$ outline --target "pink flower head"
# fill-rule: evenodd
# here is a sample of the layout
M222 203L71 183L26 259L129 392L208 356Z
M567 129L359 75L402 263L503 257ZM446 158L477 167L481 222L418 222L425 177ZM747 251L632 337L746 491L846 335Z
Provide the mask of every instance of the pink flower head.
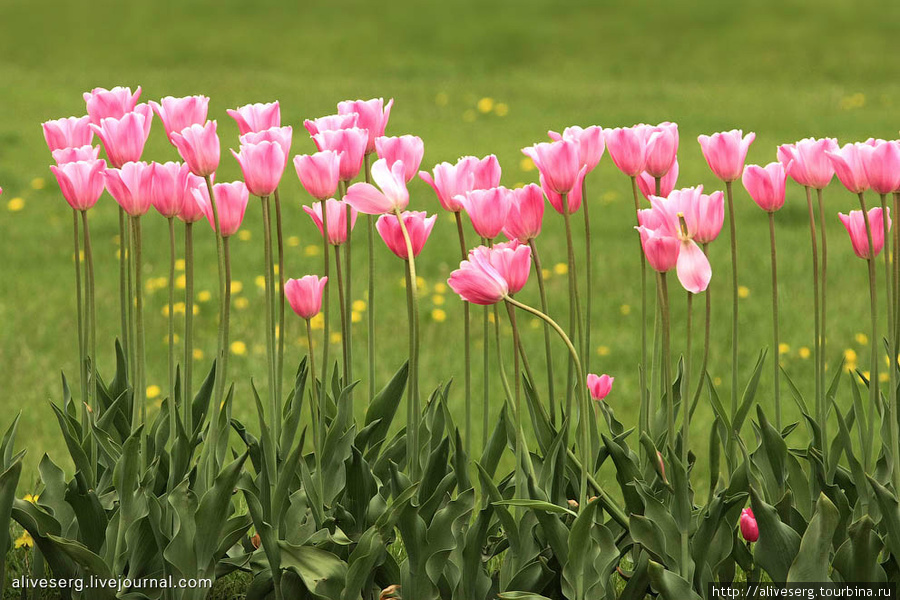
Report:
M481 159L473 157L466 157L460 160L465 160L469 161L471 170L474 175L473 189L487 189L499 186L501 177L501 169L496 155L489 155Z
M357 127L368 131L368 137L365 152L370 153L376 150L375 139L384 136L392 105L394 99L390 99L385 105L383 98L366 100L344 101L338 103L337 107L339 115L358 114Z
M711 136L701 135L698 138L704 156L710 168L717 177L726 182L733 181L741 177L748 150L755 138L755 133L751 132L744 136L742 130L730 130L732 131L715 133Z
M349 205L344 201L332 199L325 200L328 235L328 242L335 246L341 245L347 241L347 209ZM309 215L318 229L323 236L322 203L318 202L311 207L303 206L304 211ZM357 211L351 207L350 230L354 229L357 218Z
M284 294L295 313L302 318L309 320L321 311L322 297L328 278L324 277L320 278L313 275L308 275L298 279L289 279L284 286Z
M852 144L848 143L836 151L826 151L826 155L830 159L839 180L852 193L862 193L870 188L865 166L865 158L874 148L864 143L858 143Z
M378 157L386 160L389 167L398 160L402 161L405 167L405 176L407 182L411 181L417 173L424 154L424 143L420 137L411 135L404 135L397 137L387 137L383 136L375 139L375 147Z
M273 141L264 141L256 143L247 143L241 144L239 153L231 152L240 165L248 190L251 194L262 197L271 195L279 185L285 166L285 156L281 145Z
M278 101L270 103L258 103L250 104L234 109L227 109L227 114L233 118L237 123L240 135L242 135L252 132L257 132L281 125L280 105Z
M516 239L508 242L497 244L485 253L491 265L507 283L508 293L512 295L520 291L526 284L529 276L531 265L531 248L525 244L520 244Z
M65 148L52 151L52 157L57 164L62 164L71 162L97 160L100 150L99 146L84 145L86 146Z
M428 217L424 211L406 211L401 214L410 239L414 258L419 255L432 231L437 215ZM408 259L408 252L398 217L394 215L380 215L376 223L377 231L387 246L395 255L404 260Z
M512 193L506 188L501 186L484 190L474 190L469 192L463 197L457 197L472 221L473 227L478 235L489 240L496 238L502 231L507 219L510 208Z
M354 113L342 114L330 115L310 120L308 119L304 121L304 126L312 137L320 132L351 128L357 127L359 114Z
M640 234L641 242L646 258L651 267L658 272L667 272L676 267L680 246L680 242L678 238L669 234L662 229L651 229L642 225L637 228Z
M453 271L448 279L449 286L465 301L480 305L490 305L501 301L509 292L506 280L490 265L490 261L479 254L479 251L489 251L486 247L482 246L469 252L468 259L461 262L459 269Z
M615 378L605 374L599 376L595 374L589 374L587 377L587 386L592 398L596 401L600 401L605 399L611 391Z
M333 196L337 189L340 178L340 165L341 157L339 153L330 150L326 150L310 155L299 155L294 157L294 166L302 185L310 195L319 200L324 200Z
M192 173L201 177L212 175L218 167L220 158L220 143L217 134L217 121L207 121L204 125L194 124L178 132L170 134L170 141L175 145L184 161L189 167Z
M870 259L878 255L883 248L885 239L884 216L880 207L869 209L867 214L874 248L874 255L870 252L866 225L866 221L861 210L850 211L849 215L838 213L850 237L854 252L859 258ZM892 224L890 216L890 210L888 208L887 223L889 232Z
M532 183L520 188L516 188L510 191L510 205L507 219L502 232L507 238L526 244L540 234L545 206L544 196L540 187Z
M109 168L104 171L105 184L108 191L129 216L140 216L146 213L150 208L152 199L151 190L153 169L151 165L145 162L127 162L119 168Z
M742 510L739 523L742 536L747 542L756 542L759 538L759 530L757 522L751 508L746 508Z
M872 149L863 151L863 161L867 179L871 188L878 194L889 194L900 189L900 143L893 141L878 140L870 139L865 143Z
M201 187L206 188L206 183L203 178L188 172L185 185L182 208L176 216L182 221L186 223L193 223L205 218L205 214L202 208L198 202L194 191Z
M473 157L463 157L454 164L443 162L435 166L433 170L433 176L425 171L419 171L419 177L431 186L434 190L442 207L451 212L458 212L463 209L461 204L455 196L463 196L474 188L475 176L472 169L473 163L478 161Z
M768 212L775 212L784 206L785 199L786 175L785 166L779 162L773 162L763 167L756 165L747 165L742 176L742 182L748 193L760 208Z
M684 288L693 293L705 292L712 275L709 259L696 243L712 241L720 232L724 216L724 203L721 191L705 197L701 186L674 191L666 198L651 196L650 200L653 207L650 211L640 211L638 216L642 229L652 232L653 236L646 235L645 253L649 262L670 267L671 239L679 241L675 257L678 278ZM642 244L645 240L645 235L642 231ZM650 252L656 255L652 258Z
M558 141L539 143L527 148L522 149L522 153L530 157L537 167L545 183L543 187L559 194L569 194L575 186L582 166L579 161L578 146L576 142L562 139Z
M229 237L237 232L242 222L249 199L249 191L243 181L236 181L229 183L221 183L213 185L213 192L215 196L216 206L222 237ZM207 187L203 185L192 190L195 200L215 232L215 218Z
M357 183L349 187L344 199L360 212L366 214L380 214L391 213L404 210L409 202L409 194L406 186L405 169L402 161L397 161L389 168L385 159L379 159L372 165L371 176L379 188L367 183Z
M583 193L583 181L586 174L586 168L582 168L579 172L572 190L566 197L567 201L564 207L561 195L556 193L548 186L543 174L540 175L539 180L544 193L547 197L552 207L560 214L564 214L564 210L568 210L569 214L576 212L580 209L582 203Z
M839 147L836 140L832 138L817 139L805 138L793 144L780 145L777 151L777 158L785 167L788 175L799 184L817 189L823 189L829 184L834 175L834 168L831 161L825 153L829 151L834 152L838 151Z
M163 164L153 162L151 166L151 174L150 193L151 203L161 215L167 218L174 218L182 212L185 200L185 194L192 194L188 187L189 168L185 164L174 162L167 162Z
M150 131L152 119L152 112L149 106L144 103L135 107L134 111L126 113L120 118L108 117L101 120L99 125L91 124L92 130L100 137L106 151L109 162L113 167L117 168L128 162L136 162L140 160L144 147Z
M636 179L639 190L646 199L654 195L662 197L667 197L675 187L679 172L679 167L677 159L676 159L667 173L660 180L660 193L656 195L656 185L655 178L645 171L640 174Z
M607 150L616 167L629 177L636 177L645 169L647 154L647 140L650 134L650 128L645 125L636 125L631 127L610 129L604 131Z
M366 152L367 134L366 130L358 128L349 128L345 129L324 131L312 136L319 151L330 150L341 153L340 176L342 181L350 181L358 175L362 167L364 158Z
M196 124L201 125L207 121L209 98L202 95L195 95L179 98L169 96L162 98L160 102L150 101L149 103L162 122L167 136L170 137L172 133L178 133L190 126Z
M91 91L83 94L91 124L100 125L103 119L108 118L119 119L128 113L134 111L141 93L140 85L132 95L131 88L118 86L109 91L104 88L95 88Z
M256 132L251 132L240 136L239 141L241 145L248 144L256 144L262 142L273 142L278 143L282 150L284 155L284 167L287 167L292 141L292 127L288 126L274 127L264 130Z
M69 162L49 167L56 177L61 191L65 199L73 209L83 211L92 208L102 194L105 187L104 172L106 168L105 160L88 160Z
M62 149L90 145L93 140L93 131L90 126L90 116L70 117L47 121L42 124L43 133L50 152Z
M647 146L644 170L653 177L662 177L667 174L675 162L679 143L678 127L676 123L664 122L650 129L650 134L647 140Z
M548 135L553 141L566 140L576 143L580 166L586 168L589 173L599 164L605 149L604 133L601 127L595 126L584 128L577 126L566 127L562 134L552 131L548 131Z

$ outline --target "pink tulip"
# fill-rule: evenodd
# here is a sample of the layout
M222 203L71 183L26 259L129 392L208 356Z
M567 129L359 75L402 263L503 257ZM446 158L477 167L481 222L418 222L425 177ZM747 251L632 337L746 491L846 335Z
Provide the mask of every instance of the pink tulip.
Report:
M372 165L371 176L379 188L367 183L357 183L349 187L344 199L362 214L380 214L391 213L404 210L409 202L409 194L406 186L405 169L402 161L396 161L390 169L385 159L379 159Z
M651 228L663 227L668 235L676 237L686 237L700 243L708 243L714 241L720 233L724 220L724 197L721 191L705 196L702 186L673 190L667 198L651 196L652 212L661 217L651 224L641 223ZM684 218L687 234L683 236L680 216ZM646 218L642 210L639 218Z
M249 192L254 195L262 197L271 195L279 185L285 166L285 157L281 146L277 142L263 141L261 142L241 145L239 154L232 150L233 155L240 165Z
M217 212L222 236L229 237L237 232L242 222L249 199L249 191L243 181L236 181L229 183L221 183L213 185L213 192L215 196ZM211 226L215 232L215 218L207 187L203 185L192 190L195 200Z
M167 218L174 218L182 212L185 200L185 194L192 194L188 187L189 167L181 163L167 162L163 164L157 163L151 163L151 176L150 191L151 203L161 215Z
M644 170L653 177L662 177L666 175L675 163L679 141L678 128L676 123L664 122L659 125L650 129L650 134L647 140L647 146Z
M406 211L401 214L410 239L414 258L418 256L430 235L437 217L436 214L428 218L424 211ZM408 259L408 250L397 215L385 215L379 217L376 223L377 231L387 246L395 255L404 260Z
M117 86L110 90L103 88L95 88L91 91L83 94L91 124L100 125L103 119L108 118L119 119L128 113L134 111L141 93L140 85L133 95L130 88Z
M646 199L654 195L662 197L667 197L672 191L676 185L679 172L679 166L676 158L667 174L660 179L660 193L656 195L656 185L655 178L644 171L636 178L639 190Z
M328 279L327 277L320 278L313 275L308 275L298 279L289 279L284 286L284 294L295 313L302 318L308 320L315 316L321 311L322 295Z
M829 184L834 175L834 167L825 152L829 151L834 152L840 150L836 140L831 138L818 139L806 138L795 143L779 146L777 153L777 158L785 167L788 175L799 184L817 189L823 189Z
M667 234L661 229L651 229L642 225L637 228L640 234L641 242L647 260L651 267L658 272L667 272L676 267L680 248L680 240L676 237Z
M605 374L599 376L595 374L589 374L587 377L587 386L592 398L596 401L600 401L605 399L611 391L615 378Z
M457 197L468 215L477 234L483 238L490 240L494 239L501 233L506 222L510 207L512 193L506 188L501 186L484 190L474 190L469 192L463 197Z
M241 135L253 132L257 132L268 129L272 127L280 127L281 123L280 108L279 101L264 104L260 103L250 104L234 109L229 109L225 112L236 121Z
M207 121L209 98L202 95L195 95L179 98L169 96L162 98L160 103L150 101L149 103L162 122L167 136L170 137L172 133L178 133L190 126L196 124L201 125Z
M251 132L240 136L239 141L241 145L248 144L256 144L262 142L275 142L281 147L284 157L284 169L287 166L292 142L292 127L287 126L275 127L256 132Z
M870 188L865 167L865 157L872 151L872 147L862 143L848 144L835 151L826 151L826 156L830 159L839 180L852 193L862 193Z
M204 125L194 124L184 129L180 132L170 134L170 140L176 147L185 163L188 164L192 173L201 177L212 175L218 167L220 159L220 143L217 134L217 121L207 121Z
M355 178L361 170L366 151L367 135L366 130L358 128L347 128L347 129L323 131L312 137L319 151L330 150L341 153L340 176L341 180L346 182Z
M495 155L489 155L481 159L474 157L464 157L464 159L470 161L470 167L474 175L473 189L487 189L499 186L501 177L501 168Z
M472 169L472 163L478 161L473 157L463 157L454 165L444 161L433 168L433 176L425 171L419 171L419 177L431 186L434 190L442 207L446 210L454 213L462 210L462 204L454 197L463 196L474 188L475 175Z
M104 171L104 176L106 187L115 200L129 216L141 216L150 209L152 197L151 190L153 169L151 165L145 162L127 162L119 168L109 168Z
M695 294L705 291L708 287L712 275L711 266L707 256L693 239L681 239L681 246L678 253L676 268L679 281L686 290Z
M349 113L347 114L339 114L326 116L310 120L308 119L304 121L304 126L312 137L320 132L351 128L357 127L359 114L355 113Z
M742 510L740 518L740 528L742 536L747 542L756 542L759 538L759 530L757 522L751 508L746 508Z
M341 245L347 241L347 202L333 199L327 199L326 203L328 234L328 242L335 246ZM304 211L310 216L319 231L320 235L324 235L323 231L322 210L321 201L311 207L303 206ZM351 215L350 230L354 229L357 218L357 211L351 207Z
M375 146L378 157L386 160L389 167L398 160L402 161L405 167L405 174L407 183L413 179L418 171L424 152L424 143L418 136L404 135L397 137L380 137L375 139Z
M748 193L760 208L768 212L774 212L783 207L785 201L786 173L784 165L779 162L773 162L763 167L756 165L747 165L742 176L742 182Z
M577 212L581 207L583 195L583 181L586 175L586 169L582 168L571 191L567 196L566 208L570 214ZM564 214L564 206L562 200L562 196L549 188L543 174L541 174L539 180L544 193L553 208L560 214Z
M595 126L584 128L577 126L566 127L562 134L552 131L548 131L548 135L553 141L566 140L576 143L578 154L578 159L581 167L586 167L587 172L592 171L599 163L605 149L604 133L601 127Z
M392 105L394 99L390 99L385 105L383 98L366 100L344 101L337 103L338 114L345 115L356 113L358 115L357 126L368 132L368 138L365 153L375 152L375 139L384 136Z
M197 203L197 198L193 192L200 187L207 187L203 178L189 172L186 179L182 206L180 211L176 216L182 221L186 223L194 223L206 217L202 207Z
M136 162L140 160L147 139L150 131L152 119L152 112L149 106L144 103L135 107L134 112L128 112L120 118L111 117L103 118L99 125L91 124L91 128L101 138L110 164L117 169L127 162Z
M522 153L530 157L537 167L546 184L544 187L558 194L567 194L573 191L582 169L586 171L586 167L582 167L579 161L578 146L576 142L563 139L555 142L536 144L530 147L522 149Z
M90 126L90 117L84 116L82 117L71 117L48 121L42 124L43 133L50 152L62 149L90 145L93 140L93 131Z
M324 200L333 196L337 190L340 179L340 166L341 156L337 152L326 150L310 155L299 155L294 157L294 166L302 185L310 195L319 200Z
M869 210L867 216L871 230L872 242L875 250L874 255L869 251L868 236L865 219L861 210L854 210L848 215L841 213L838 214L850 237L854 252L859 258L870 259L879 254L883 248L885 236L882 208L878 207ZM890 212L888 208L888 230L890 230L892 223L890 216Z
M631 127L610 129L604 131L607 150L616 167L629 177L637 177L645 168L647 156L647 139L650 134L650 128L645 125L636 125Z
M490 264L507 283L508 293L512 295L520 291L527 282L531 267L531 249L528 245L520 244L516 239L508 242L497 244L489 249L481 248L476 250L486 256Z
M71 162L97 160L100 150L99 146L84 145L86 146L66 148L51 151L52 157L57 164L62 164Z
M493 249L481 246L470 251L467 260L460 262L460 268L452 272L448 281L451 288L465 300L474 304L485 305L495 304L507 296L520 290L527 280L531 264L531 254L530 247L512 242L507 244L502 244Z
M751 132L744 136L742 130L733 130L726 132L715 133L711 136L703 135L698 137L702 152L710 168L717 177L723 181L728 182L733 181L741 177L748 150L755 138L755 133Z
M872 150L863 150L863 162L868 182L872 189L879 194L890 194L900 189L900 144L896 141L887 141L870 139L866 143Z
M92 208L102 194L105 187L104 174L107 165L104 160L95 160L90 160L69 162L49 167L56 177L63 196L73 209L83 211Z
M506 222L503 229L504 235L511 240L517 240L525 245L540 234L545 206L544 196L540 187L532 183L520 188L512 189L510 195L510 206Z
M701 194L697 197L692 209L685 213L686 223L694 241L703 244L709 243L715 240L721 231L724 221L724 194L720 190L708 195Z

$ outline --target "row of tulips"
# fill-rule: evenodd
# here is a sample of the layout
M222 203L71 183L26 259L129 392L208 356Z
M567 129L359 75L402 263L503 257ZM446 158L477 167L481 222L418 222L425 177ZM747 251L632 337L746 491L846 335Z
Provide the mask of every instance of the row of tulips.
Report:
M248 598L371 598L383 587L410 598L641 598L651 589L668 599L707 596L709 581L733 581L738 566L751 581L765 571L772 580L878 580L893 572L900 552L900 462L895 361L890 361L888 394L879 393L878 353L873 351L867 410L851 377L852 401L843 409L835 402L840 377L825 387L826 248L823 191L835 175L858 199L861 209L842 216L855 251L869 266L873 341L878 339L876 256L884 250L888 357L897 356L897 231L891 249L888 199L900 198L900 143L876 140L840 147L832 140L805 140L781 147L769 166L744 165L754 134L731 131L698 138L704 158L726 189L706 194L701 186L677 189L679 136L675 123L612 129L571 127L523 150L540 171L540 183L505 189L496 157L466 157L419 172L425 147L418 136L384 136L393 101L341 101L336 114L304 122L317 152L292 158L297 176L314 203L304 207L323 237L323 273L286 280L280 192L290 156L293 129L282 125L278 102L228 110L238 125L241 182L215 182L221 145L203 95L139 104L140 89L116 88L85 93L88 115L44 122L44 136L57 164L51 167L73 212L75 267L81 413L65 385L63 406L54 407L77 471L65 497L63 473L51 462L42 463L43 494L36 505L6 498L0 474L0 511L28 530L53 573L223 575L238 569L254 574ZM813 258L816 377L813 412L790 380L791 393L811 434L806 449L787 446L797 423L784 424L779 361L774 362L773 407L757 406L754 449L740 435L755 401L764 352L741 395L738 365L738 266L733 182L738 180L769 217L772 261L773 346L779 343L775 213L783 206L788 176L806 188ZM587 179L606 153L632 184L641 271L640 415L636 429L623 427L606 401L614 381L590 368L594 280ZM432 187L443 210L455 216L461 262L447 282L461 298L465 355L465 422L457 429L447 406L449 386L440 386L423 405L419 388L420 351L416 257L423 251L437 216L411 210L408 184L418 176ZM265 394L240 395L227 379L231 270L229 240L240 228L251 195L259 197L263 221L267 370ZM152 205L169 222L169 312L175 303L176 219L184 223L185 303L184 360L175 355L173 318L169 320L169 393L158 415L148 414L145 397L142 220ZM94 275L89 215L106 189L119 205L121 330L115 377L106 383L98 372ZM378 391L375 367L376 233L405 266L409 327L409 361ZM193 223L207 219L216 238L220 319L216 359L199 390L192 383ZM723 226L728 203L733 301L731 407L726 409L708 375L712 267L706 252ZM368 265L368 363L365 423L355 424L350 321L351 250L358 213L365 215ZM547 200L562 217L566 233L569 294L568 323L563 328L549 312L538 245ZM716 417L709 436L710 484L705 505L692 482L691 416L705 390ZM483 306L483 437L476 455L473 426L471 305ZM283 336L286 304L305 321L309 350L285 394ZM543 320L547 396L534 373L516 323L521 311ZM687 332L681 352L672 350L668 272L674 271L687 296ZM140 162L155 113L184 163ZM311 321L323 310L326 342L333 309L341 322L341 357L333 362L327 342L317 363ZM699 371L691 363L694 295L705 294L704 351ZM239 396L254 400L259 416L258 437L230 414ZM134 589L135 597L200 598L202 590ZM552 368L557 337L569 353L562 392ZM16 481L20 462L11 449L14 426L4 442L3 466ZM614 495L597 479L605 462L613 462L619 489ZM541 307L519 301L534 268ZM501 305L512 329L512 357L502 354ZM496 481L500 457L508 446L515 454L515 469ZM389 428L405 390L406 425L389 438ZM573 215L583 211L586 248L575 248ZM247 451L231 460L229 430L235 430ZM312 444L306 444L300 409L308 400ZM864 551L882 558L869 565L846 557ZM867 211L865 191L878 192L882 206ZM503 401L497 402L490 381L499 378ZM838 421L839 436L828 438L828 421ZM626 439L635 432L641 450L632 452ZM469 221L478 242L470 245L464 221ZM246 513L228 495L241 491ZM818 230L811 190L818 191ZM386 548L403 546L402 560Z

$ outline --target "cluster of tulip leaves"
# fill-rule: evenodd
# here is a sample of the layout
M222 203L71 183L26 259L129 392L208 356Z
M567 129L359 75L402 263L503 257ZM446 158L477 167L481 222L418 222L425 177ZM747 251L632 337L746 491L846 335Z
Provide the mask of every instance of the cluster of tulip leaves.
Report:
M238 570L250 574L247 600L288 599L371 600L391 586L401 586L394 596L417 600L641 600L649 595L671 600L707 598L710 581L896 581L900 576L900 502L889 484L890 449L873 447L872 428L886 426L884 404L866 412L856 374L851 374L846 409L836 401L844 369L839 368L826 395L840 430L827 441L797 388L787 379L803 420L776 431L756 393L766 354L762 353L734 414L727 413L709 377L705 388L716 419L700 445L709 453L710 486L702 491L691 485L694 453L683 463L680 437L669 444L663 421L655 418L641 440L602 402L592 417L592 463L587 505L577 506L581 466L573 449L568 419L554 427L531 381L522 380L532 446L509 472L501 468L515 453L514 405L500 404L495 428L480 456L468 456L448 406L451 384L439 386L428 398L421 421L418 448L408 449L405 428L392 425L406 391L408 368L404 364L366 407L361 424L353 416L362 393L336 375L328 382L310 382L306 361L300 362L277 429L266 415L254 386L240 401L256 403L259 422L247 425L232 417L233 388L213 416L208 414L215 376L215 364L189 406L177 406L176 441L169 440L168 399L150 422L133 429L127 364L119 346L114 379L97 381L97 411L76 406L63 379L63 400L52 407L76 472L70 479L46 454L39 463L41 487L37 501L15 498L24 453L14 454L15 421L0 444L0 547L10 547L10 519L34 538L33 575L66 578L220 578ZM64 598L193 599L207 598L209 588L134 587L122 590L63 591ZM746 544L737 527L742 508L753 508L760 533L758 543ZM309 402L324 397L324 433L311 444ZM681 410L681 368L669 391L677 410ZM862 467L873 450L878 457L872 474ZM219 448L208 444L212 427L219 427ZM410 481L410 460L418 461L419 481ZM192 431L185 431L184 410L191 410Z

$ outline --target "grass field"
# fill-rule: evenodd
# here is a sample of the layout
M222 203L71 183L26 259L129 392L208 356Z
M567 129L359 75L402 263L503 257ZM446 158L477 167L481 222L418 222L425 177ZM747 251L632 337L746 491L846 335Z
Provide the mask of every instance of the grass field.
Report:
M765 163L775 159L775 145L807 136L836 136L843 142L873 137L896 138L900 81L894 52L898 3L848 3L840 0L739 3L693 2L476 2L421 3L224 1L130 3L5 0L0 3L0 186L5 190L0 201L0 385L4 424L23 410L21 443L29 449L24 487L43 452L64 463L64 449L47 402L60 399L60 370L74 376L76 360L70 212L47 168L50 158L39 130L42 120L85 113L80 93L95 86L143 85L143 100L198 93L211 96L210 117L218 119L223 148L220 182L241 174L226 148L236 146L237 128L224 109L256 101L281 100L284 123L295 127L294 154L314 151L301 120L333 112L335 103L345 98L394 97L389 134L415 133L425 139L425 167L466 154L498 154L507 187L537 179L518 150L570 124L616 126L673 120L681 126L680 184L718 188L700 153L696 135L735 127L758 133L747 162ZM606 157L588 181L593 220L595 273L592 370L614 374L617 385L609 400L625 423L634 423L637 414L640 298L636 237L629 183ZM461 302L439 287L459 260L453 220L443 213L419 262L428 292L423 295L422 389L462 375ZM778 214L784 364L804 391L811 390L813 362L801 348L812 346L809 240L803 191L792 185L786 208ZM867 307L864 263L855 258L835 213L855 208L855 198L836 183L826 191L829 228L829 361L836 364L845 349L856 351L861 368L868 364ZM263 271L260 209L251 201L242 240L233 247L234 273L243 288L235 297L232 339L245 345L231 363L238 390L237 414L250 421L249 378L265 379L263 293L256 281ZM769 266L766 217L737 185L739 269L748 296L741 301L741 369L745 380L759 350L770 343ZM379 243L377 299L378 368L382 384L406 357L403 265ZM118 324L116 210L107 195L91 214L98 275L101 371L109 372ZM284 178L288 277L321 271L320 236L299 206L310 201L291 170ZM730 270L727 235L712 245L714 318L710 373L724 380L719 393L727 397L730 368ZM166 389L164 286L147 295L148 383ZM154 213L144 219L148 279L166 278L166 223ZM539 244L548 270L565 261L562 219L549 210ZM217 290L213 235L203 224L198 241L198 293ZM199 368L205 371L215 346L215 299L200 303L197 346L206 354ZM157 119L144 155L147 160L176 160ZM289 314L286 335L290 370L305 351L300 321ZM418 180L411 184L412 208L440 211L430 187ZM365 289L364 234L360 229L355 247L354 300ZM554 273L549 282L553 314L564 317L566 277ZM365 316L354 327L356 374L365 374ZM528 325L527 340L537 373L543 373L541 331ZM683 349L684 300L676 296L674 350ZM771 369L766 368L759 400L771 403ZM711 412L702 404L696 420L696 432L706 432ZM452 398L461 417L463 400L459 386ZM480 390L481 368L474 368L474 386ZM559 347L557 373L563 372L564 355ZM523 296L536 302L534 283Z

